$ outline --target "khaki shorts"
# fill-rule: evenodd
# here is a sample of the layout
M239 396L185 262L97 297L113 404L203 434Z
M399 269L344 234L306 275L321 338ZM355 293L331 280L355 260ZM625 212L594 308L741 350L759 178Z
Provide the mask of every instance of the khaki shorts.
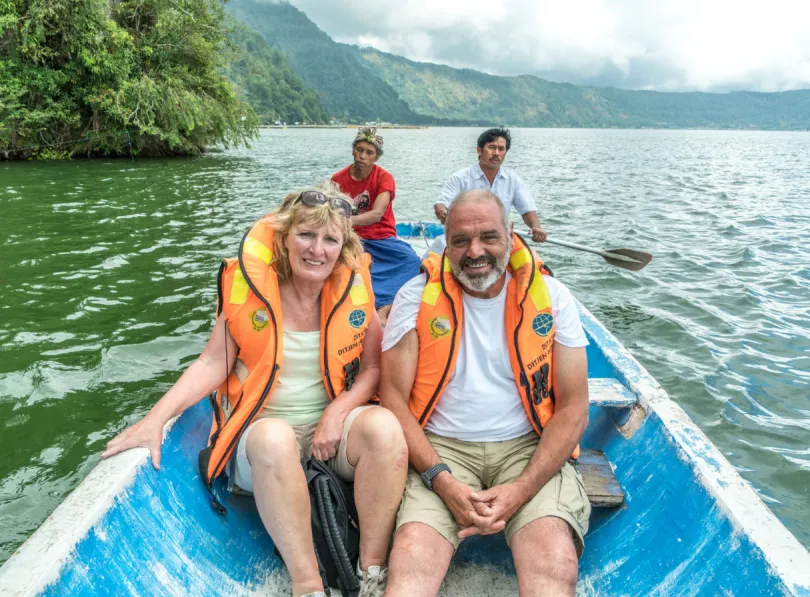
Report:
M355 468L348 462L347 451L347 441L350 429L358 415L368 408L377 408L377 405L365 405L353 409L345 419L337 454L329 462L330 467L345 481L350 482L354 480ZM251 430L260 420L256 420L249 426L240 439L235 455L234 482L238 489L243 493L252 493L253 488L251 467L247 457L246 450L247 439ZM293 426L300 457L308 457L312 454L314 434L318 424L318 421L307 425Z
M529 462L539 441L539 436L534 432L515 439L501 442L466 442L426 432L428 439L440 457L450 468L455 478L477 490L481 490L513 481L521 474ZM505 534L508 543L519 529L537 519L549 516L560 518L572 526L577 554L581 556L584 546L584 537L588 529L591 507L586 495L582 479L574 465L566 461L562 469L524 506L506 523ZM458 535L460 528L440 497L425 486L418 473L411 469L408 475L405 492L398 514L396 525L397 529L409 522L421 522L436 530L457 549L460 543Z

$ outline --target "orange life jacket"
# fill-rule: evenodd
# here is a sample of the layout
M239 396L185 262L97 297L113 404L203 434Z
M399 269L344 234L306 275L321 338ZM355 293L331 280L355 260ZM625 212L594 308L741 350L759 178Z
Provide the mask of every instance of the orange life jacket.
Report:
M202 478L210 492L213 481L222 473L243 432L258 414L272 392L282 365L283 343L281 306L277 274L274 264L272 219L266 218L257 222L242 239L237 259L224 259L219 272L217 315L224 313L228 331L239 347L238 357L226 381L212 398L214 418L208 445L199 455L199 467ZM365 253L354 269L338 264L321 291L320 320L321 374L329 398L334 399L345 389L349 390L359 371L363 340L370 322L374 303L369 271L370 257ZM221 511L225 509L214 499L213 506Z
M518 391L530 422L538 435L555 411L552 381L552 352L555 334L555 327L550 296L541 274L547 271L543 263L519 235L512 234L512 251L508 267L512 277L507 286L505 322L510 360ZM461 287L455 279L447 256L432 253L423 262L423 271L427 276L416 324L419 341L419 355L414 384L409 399L409 408L421 425L425 426L453 373L457 357L464 315ZM577 446L574 453L575 458L580 450Z

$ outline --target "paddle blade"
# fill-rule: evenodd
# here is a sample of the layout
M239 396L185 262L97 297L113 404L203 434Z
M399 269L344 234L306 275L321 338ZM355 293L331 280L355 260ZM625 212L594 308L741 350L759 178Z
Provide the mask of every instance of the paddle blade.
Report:
M606 262L617 267L632 271L638 271L644 268L653 258L653 254L626 248L619 248L603 251L602 255Z

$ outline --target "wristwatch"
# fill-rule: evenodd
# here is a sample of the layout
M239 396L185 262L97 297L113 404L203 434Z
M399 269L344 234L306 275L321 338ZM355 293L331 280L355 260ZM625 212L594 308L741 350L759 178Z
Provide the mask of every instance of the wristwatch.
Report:
M443 463L440 463L430 468L425 471L420 475L422 480L425 485L429 490L433 491L433 480L440 472L445 471L451 473L451 470L447 464Z

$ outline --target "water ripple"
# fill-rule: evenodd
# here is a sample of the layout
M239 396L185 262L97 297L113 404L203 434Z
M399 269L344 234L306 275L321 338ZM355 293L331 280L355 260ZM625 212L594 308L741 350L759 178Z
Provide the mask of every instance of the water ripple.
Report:
M537 130L515 130L508 161L535 195L545 227L555 237L603 248L627 246L653 252L655 260L640 274L613 269L594 256L546 245L540 250L555 272L631 351L696 422L802 542L810 547L810 522L805 515L810 494L810 198L810 136L805 134L691 131ZM3 444L17 447L0 464L0 562L6 558L97 462L97 453L111 436L147 411L203 347L214 315L216 271L222 256L232 256L245 229L292 190L325 178L348 163L351 131L341 130L265 131L252 148L214 153L194 159L2 164L0 253L4 266L0 286L0 429ZM432 206L447 175L474 162L478 129L386 130L386 154L380 163L397 177L395 211L399 220L433 219Z

